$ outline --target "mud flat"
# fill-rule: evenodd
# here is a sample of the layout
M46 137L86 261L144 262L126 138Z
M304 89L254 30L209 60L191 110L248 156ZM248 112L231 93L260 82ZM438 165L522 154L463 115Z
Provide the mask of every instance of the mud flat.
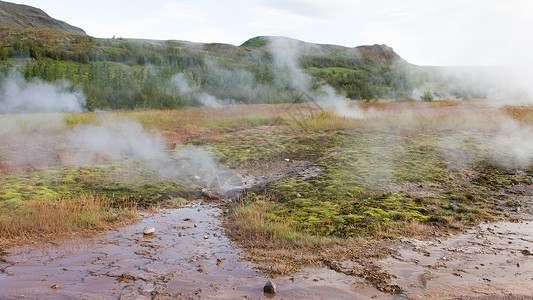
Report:
M145 214L137 224L99 235L83 237L73 240L60 240L46 243L34 244L11 248L0 263L0 298L83 299L136 298L174 298L233 299L247 297L256 299L271 296L263 294L263 286L271 278L255 270L253 264L243 259L239 248L225 236L219 216L223 213L220 204L197 201L181 209L163 210L156 214ZM345 299L392 298L357 279L325 268L307 268L289 277L279 277L272 280L278 285L277 298L318 299ZM143 229L148 226L156 228L154 235L143 235Z
M424 241L413 239L404 239L396 254L384 260L377 262L384 270L395 277L395 283L402 287L404 297L416 299L460 297L467 298L500 299L533 299L533 257L530 251L533 251L533 221L524 221L519 223L505 223L483 224L447 238Z
M254 268L258 266L244 259L245 255L235 243L227 238L221 224L224 206L220 203L197 201L179 209L166 209L154 214L144 214L138 223L103 234L43 243L35 243L9 249L0 262L0 298L79 299L152 299L184 298L189 299L236 299L245 297L256 299L271 297L279 299L419 299L466 298L487 297L481 299L532 299L533 289L533 222L482 224L460 233L427 240L404 238L392 246L391 256L385 259L377 259L372 262L392 278L390 283L400 287L402 292L394 295L383 293L361 278L347 275L328 268L305 268L294 274L273 279ZM263 294L263 284L272 279L278 287L277 295ZM147 227L155 227L155 234L143 235L143 229Z

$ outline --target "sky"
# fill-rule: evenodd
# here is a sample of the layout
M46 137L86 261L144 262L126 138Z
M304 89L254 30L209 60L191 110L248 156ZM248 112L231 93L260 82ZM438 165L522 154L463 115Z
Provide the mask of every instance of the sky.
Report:
M313 43L336 44L351 47L362 45L386 44L394 49L401 57L413 64L449 66L522 64L524 60L531 61L533 50L533 39L529 30L533 28L533 1L525 0L329 0L130 0L99 0L83 1L61 0L10 0L16 3L39 7L52 17L83 29L91 36L102 38L121 37L125 38L170 39L198 42L214 42L238 45L253 37L263 35L285 36Z

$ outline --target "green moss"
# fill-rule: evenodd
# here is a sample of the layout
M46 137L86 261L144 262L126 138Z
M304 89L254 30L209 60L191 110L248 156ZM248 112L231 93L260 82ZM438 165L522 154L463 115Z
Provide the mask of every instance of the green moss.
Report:
M162 179L156 172L138 167L133 168L136 162L128 161L106 165L98 165L59 169L33 173L22 176L8 176L0 179L0 199L7 200L27 201L33 198L50 199L67 197L89 192L99 195L105 195L114 200L114 204L120 206L124 201L128 203L133 200L139 204L147 206L166 201L181 197L184 198L195 197L200 194L201 187L178 181Z
M316 176L303 179L298 176L288 177L268 184L265 189L251 194L249 198L262 197L275 199L268 217L273 222L294 224L293 228L301 233L322 236L358 236L372 233L403 222L433 223L447 226L455 221L469 223L492 218L486 211L478 191L468 190L451 192L441 197L428 198L414 197L407 193L391 193L383 190L388 184L397 184L430 182L445 185L451 174L449 170L450 163L439 149L443 137L437 133L412 135L387 127L370 130L347 126L338 129L323 131L317 130L339 120L336 115L326 112L313 115L297 124L293 124L269 133L252 131L228 134L214 144L218 151L223 152L232 164L237 165L254 160L278 160L282 158L310 160L325 170ZM310 131L308 127L298 127L304 124L316 124ZM295 198L297 192L303 198Z

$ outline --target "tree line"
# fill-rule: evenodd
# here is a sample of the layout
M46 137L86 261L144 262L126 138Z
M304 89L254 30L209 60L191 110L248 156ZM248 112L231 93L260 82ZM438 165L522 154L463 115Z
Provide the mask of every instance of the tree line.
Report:
M287 82L280 82L279 70L274 67L272 55L263 51L245 51L241 49L206 49L185 46L175 41L159 42L133 41L119 38L107 39L94 39L87 36L79 39L53 44L29 39L2 44L0 50L0 69L4 74L15 69L21 72L27 80L36 77L48 81L66 79L81 87L87 97L87 109L125 109L146 108L169 109L202 104L197 95L208 94L222 101L234 103L270 103L293 102L301 94ZM409 95L414 83L406 67L367 56L304 55L300 60L301 68L312 77L316 87L325 83L330 85L340 93L353 100L369 100ZM176 74L183 74L186 84L193 92L183 92L172 79Z

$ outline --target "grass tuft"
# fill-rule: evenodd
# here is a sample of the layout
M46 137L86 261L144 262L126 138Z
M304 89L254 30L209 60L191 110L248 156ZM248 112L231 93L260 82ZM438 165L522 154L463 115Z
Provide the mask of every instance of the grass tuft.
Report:
M136 204L131 201L120 208L112 207L110 203L110 199L92 194L81 194L77 196L57 198L35 198L22 202L7 201L0 203L0 229L2 233L0 244L7 244L15 240L25 240L54 235L60 236L89 231L108 229L114 226L132 222L136 217Z

